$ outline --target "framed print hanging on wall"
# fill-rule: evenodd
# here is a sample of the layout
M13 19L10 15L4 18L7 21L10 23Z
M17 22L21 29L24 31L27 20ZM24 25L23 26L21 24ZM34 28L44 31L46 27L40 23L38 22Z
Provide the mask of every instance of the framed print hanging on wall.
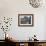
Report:
M33 26L34 24L34 15L32 14L18 14L18 26Z

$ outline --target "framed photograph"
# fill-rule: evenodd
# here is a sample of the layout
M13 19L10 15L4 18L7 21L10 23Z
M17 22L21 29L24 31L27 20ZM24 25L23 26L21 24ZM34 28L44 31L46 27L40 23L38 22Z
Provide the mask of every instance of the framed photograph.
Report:
M18 14L18 26L33 26L34 24L34 15L32 14Z

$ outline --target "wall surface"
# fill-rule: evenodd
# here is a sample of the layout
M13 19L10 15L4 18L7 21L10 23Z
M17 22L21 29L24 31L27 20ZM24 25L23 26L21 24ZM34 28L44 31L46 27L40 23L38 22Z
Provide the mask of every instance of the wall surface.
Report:
M34 8L30 5L28 0L0 0L0 21L4 16L8 17L12 17L13 18L12 23L12 27L11 25L10 31L7 32L11 35L13 35L11 36L15 38L13 39L20 40L28 40L30 38L28 37L32 37L35 33L37 35L37 39L42 40L46 40L46 36L45 33L46 35L45 31L46 33L45 29L46 30L45 26L45 22L46 10L46 5L42 6L44 7ZM18 24L18 14L34 14L34 26L32 27L19 27ZM4 39L3 35L4 35L3 31L0 29L0 39Z

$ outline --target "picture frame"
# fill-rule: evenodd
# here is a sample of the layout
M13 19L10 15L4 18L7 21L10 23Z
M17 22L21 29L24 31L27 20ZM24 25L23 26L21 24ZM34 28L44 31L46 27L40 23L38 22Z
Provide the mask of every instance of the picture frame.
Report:
M18 14L18 26L33 26L34 24L34 15L32 14Z

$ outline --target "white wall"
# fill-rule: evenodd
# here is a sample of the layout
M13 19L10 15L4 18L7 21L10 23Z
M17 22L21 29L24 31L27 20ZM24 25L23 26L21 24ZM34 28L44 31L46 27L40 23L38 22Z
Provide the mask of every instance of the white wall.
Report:
M46 12L45 14L46 10L46 7L45 9L46 6L44 6L39 8L34 8L30 6L32 5L30 5L28 0L0 0L0 17L6 16L7 17L12 17L13 19L12 26L10 30L11 31L8 31L10 34L18 40L26 40L30 37L31 37L35 34L36 34L38 39L41 40L45 40L46 39L45 36L46 32L45 34L45 20L44 22L45 18ZM18 27L18 16L19 12L21 14L34 14L34 26L32 27ZM0 35L3 35L1 33L3 32L1 31L0 30ZM1 39L4 37L0 36L0 40Z

